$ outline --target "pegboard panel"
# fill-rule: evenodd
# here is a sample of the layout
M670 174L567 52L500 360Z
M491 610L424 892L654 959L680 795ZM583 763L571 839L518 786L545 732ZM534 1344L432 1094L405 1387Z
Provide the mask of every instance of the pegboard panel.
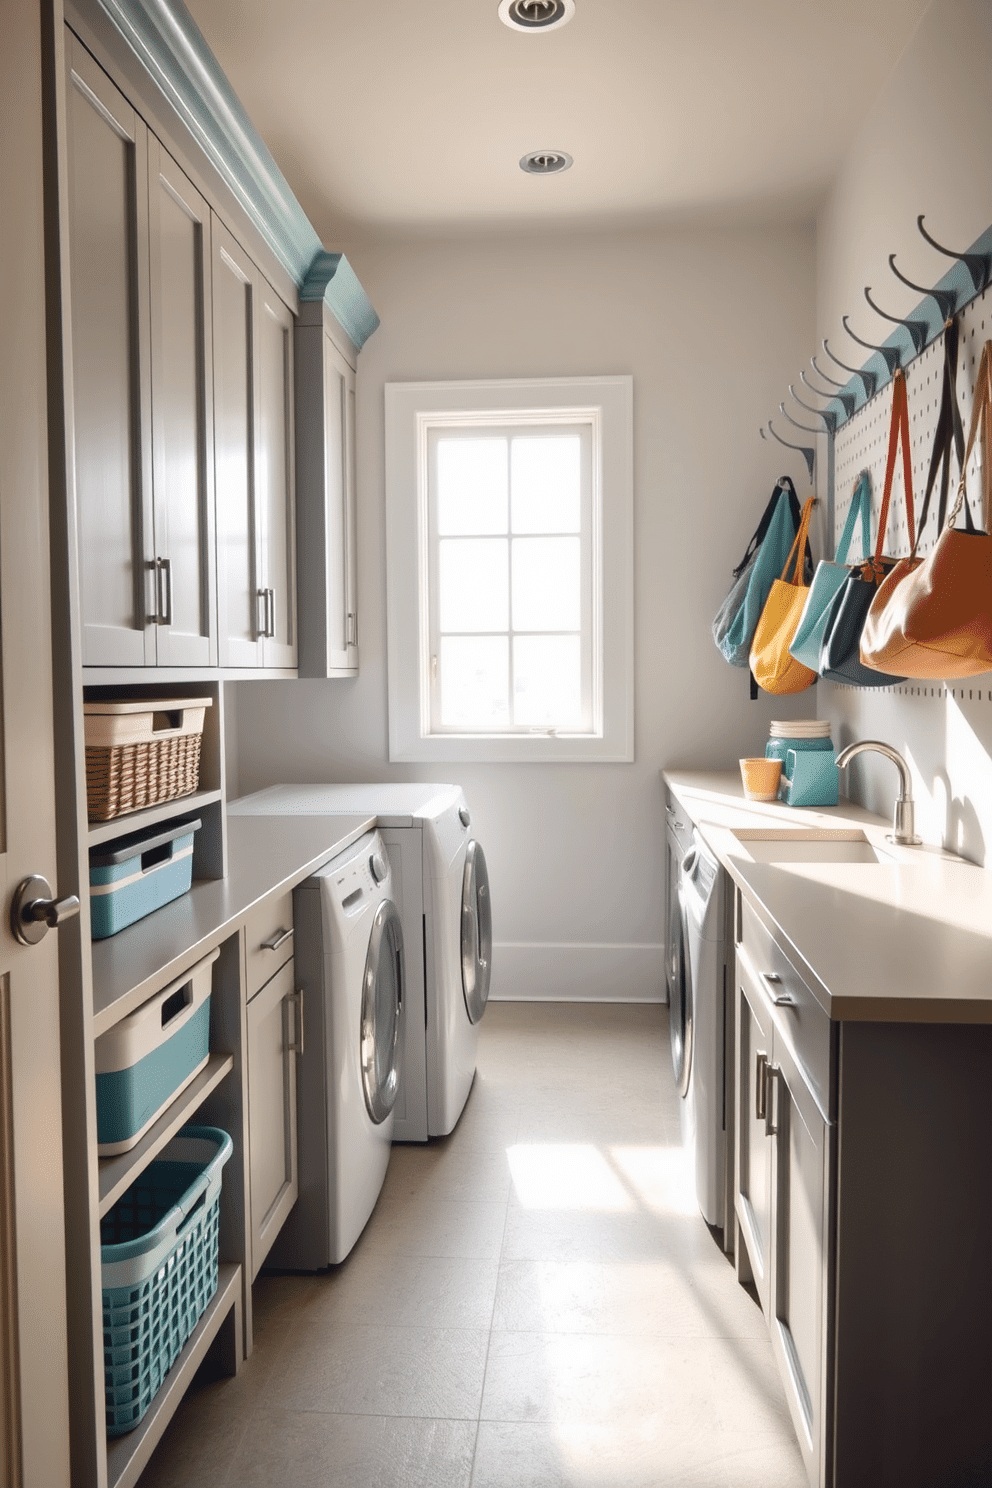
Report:
M892 403L891 381L837 431L834 448L834 546L840 537L859 475L864 468L870 472L872 491L872 543L876 538L882 500ZM909 364L905 372L909 415L914 504L918 524L940 404L943 345L942 336ZM957 381L958 398L966 440L972 411L974 387L984 342L992 337L992 285L960 312ZM907 556L911 550L902 477L902 452L897 457L885 550L890 556ZM952 697L960 701L992 701L991 688L906 684L871 691L905 696ZM938 477L927 523L916 551L922 556L930 551L936 539L940 484ZM976 504L982 492L981 466L982 452L979 444L969 463L968 490L975 518L981 520ZM953 501L958 479L957 459L952 459L949 507ZM851 562L859 559L857 535L851 550ZM854 690L838 683L842 691Z
M891 381L837 431L834 448L834 543L839 538L861 470L869 470L872 486L872 539L874 543L881 508L892 403ZM909 412L914 502L918 521L923 498L940 402L943 343L942 336L909 364L905 373ZM961 311L957 379L958 399L966 437L972 409L973 391L983 345L992 335L992 285ZM885 552L892 556L908 556L910 544L900 455L897 459ZM927 525L917 549L921 555L930 551L937 536L938 493L934 493ZM981 488L980 449L970 461L968 487L974 515ZM959 477L956 461L952 463L951 500Z

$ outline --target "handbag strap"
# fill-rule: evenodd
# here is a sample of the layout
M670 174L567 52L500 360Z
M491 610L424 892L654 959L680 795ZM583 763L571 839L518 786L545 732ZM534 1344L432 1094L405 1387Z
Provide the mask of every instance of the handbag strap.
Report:
M992 341L986 341L983 348L974 393L974 399L966 449L962 463L957 497L948 518L948 526L952 528L963 503L970 519L966 496L966 475L968 465L980 431L982 444L982 464L983 480L982 517L986 534L990 531L990 515L992 511ZM975 530L971 525L968 530Z
M861 519L862 561L866 561L871 553L870 534L870 476L868 471L864 469L860 474L855 484L850 505L843 530L835 551L835 561L842 566L847 563L856 523L859 515Z
M904 484L907 518L911 547L915 549L916 540L912 485L912 474L907 395L904 374L900 367L893 374L893 399L885 478L874 560L872 565L876 577L880 576L882 555L886 531L897 449L900 443L902 447Z
M798 498L790 476L783 476L778 481L770 497L758 526L753 533L743 557L733 571L733 577L739 577L758 549L766 536L779 501L781 493L787 493L794 529L801 519Z
M816 501L815 496L809 496L803 507L799 528L781 575L782 581L801 586L808 546L808 531L813 507ZM794 577L789 580L787 576L795 559Z
M924 500L920 514L919 525L911 557L915 556L926 523L938 468L941 473L941 480L937 527L939 531L943 530L946 521L952 445L957 457L959 469L963 471L965 442L957 395L956 382L959 336L957 321L952 317L945 322L941 401L936 424ZM975 527L970 510L966 503L966 524L968 532L974 532Z

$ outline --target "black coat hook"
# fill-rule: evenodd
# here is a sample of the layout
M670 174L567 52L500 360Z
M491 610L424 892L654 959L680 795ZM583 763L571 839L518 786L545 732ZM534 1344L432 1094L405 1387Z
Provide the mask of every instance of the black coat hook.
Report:
M813 356L810 362L821 378L831 384L833 391L823 391L811 383L803 370L800 371L800 379L809 390L818 396L838 400L842 405L846 419L852 417L856 407L856 396L844 391L845 384L835 383L820 370Z
M992 254L972 253L974 252L959 253L947 249L934 239L930 233L924 228L925 214L920 214L917 219L917 225L921 235L928 244L942 255L958 260L964 264L970 275L975 292L979 293L985 288L989 281L990 263L992 263Z
M815 449L790 443L777 434L770 419L767 424L767 428L772 437L779 443L785 447L800 453L804 458L808 471L810 482L814 483L815 457ZM767 439L765 428L761 427L758 432L763 439Z
M837 422L837 415L829 408L821 409L808 404L798 397L793 384L789 384L789 391L795 402L806 411L821 419L827 432L832 435L836 432ZM815 393L817 389L812 389Z
M902 366L900 350L896 347L868 343L851 330L848 316L844 315L842 319L843 327L852 340L866 349L879 353L885 363L889 377L893 376L895 371Z
M890 268L897 279L907 287L922 295L933 299L937 305L942 320L945 321L953 316L957 311L958 293L953 290L942 290L938 288L926 289L913 283L896 267L895 254L890 254L888 260Z
M880 308L871 296L870 287L865 287L864 292L865 299L872 309L881 317L895 324L903 326L907 331L912 342L915 354L919 355L925 347L929 332L928 321L909 318L904 319L892 316Z
M830 349L825 337L822 342L823 349L835 364L856 376L861 380L864 390L866 400L873 398L876 391L878 382L877 375L869 369L863 369L853 368L839 360Z

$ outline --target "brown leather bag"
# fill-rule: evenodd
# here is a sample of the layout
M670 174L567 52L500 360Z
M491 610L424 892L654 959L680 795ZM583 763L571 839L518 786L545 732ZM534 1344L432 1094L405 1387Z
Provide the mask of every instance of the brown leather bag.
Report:
M992 538L989 534L992 481L992 342L985 342L976 383L972 417L956 500L931 553L921 560L914 553L896 566L881 586L872 605L862 638L862 659L866 665L926 680L972 676L992 669ZM966 470L980 432L983 475L982 531L975 527L966 508L968 531L954 526L966 498Z

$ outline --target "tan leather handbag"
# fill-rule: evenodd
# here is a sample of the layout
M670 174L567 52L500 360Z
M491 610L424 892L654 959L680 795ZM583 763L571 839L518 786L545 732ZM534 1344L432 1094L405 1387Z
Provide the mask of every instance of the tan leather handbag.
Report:
M862 638L862 658L866 665L899 672L907 677L931 680L969 676L992 670L992 538L989 534L992 477L992 342L984 343L975 390L972 417L956 500L931 553L921 560L914 553L892 570L876 594ZM985 530L976 529L966 505L967 468L980 433L982 449L983 491L981 519ZM964 504L966 509L967 530L954 526Z
M798 532L780 578L774 581L757 625L750 654L750 667L755 680L762 689L772 694L788 694L805 690L817 680L817 673L791 655L789 648L798 628L809 593L809 587L802 583L806 544L814 497L810 497L804 505ZM793 571L792 579L787 578L791 567Z

